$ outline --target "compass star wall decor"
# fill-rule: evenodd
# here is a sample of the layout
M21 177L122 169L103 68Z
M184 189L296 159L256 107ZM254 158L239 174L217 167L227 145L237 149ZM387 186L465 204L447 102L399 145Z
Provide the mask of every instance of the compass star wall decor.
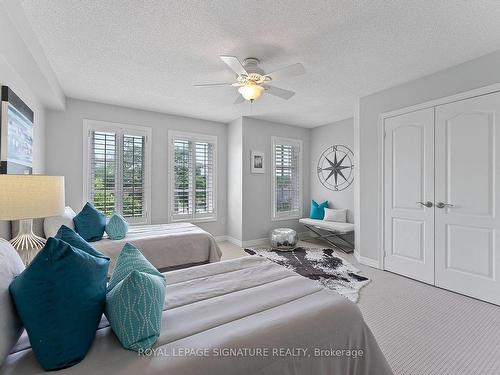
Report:
M318 177L323 186L334 191L340 191L345 189L351 185L354 179L353 166L354 154L348 147L341 145L335 145L326 149L319 158L317 170Z

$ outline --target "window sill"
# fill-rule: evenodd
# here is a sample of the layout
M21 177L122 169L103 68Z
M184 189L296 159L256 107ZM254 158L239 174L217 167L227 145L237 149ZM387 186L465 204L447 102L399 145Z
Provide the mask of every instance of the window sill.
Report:
M301 214L296 214L298 215L294 215L283 217L273 217L272 216L271 221L275 222L278 221L285 221L296 220L302 218Z
M138 221L128 221L126 217L125 220L127 220L128 225L130 226L147 225L151 224L151 221L149 219Z
M209 218L189 219L190 218L182 219L171 219L170 218L169 223L183 223L181 222L190 223L202 223L213 222L217 222L217 217L213 218Z

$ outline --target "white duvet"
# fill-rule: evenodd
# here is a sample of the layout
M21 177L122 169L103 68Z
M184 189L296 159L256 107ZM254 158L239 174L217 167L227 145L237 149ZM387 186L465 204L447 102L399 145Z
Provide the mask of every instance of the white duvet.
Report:
M314 282L261 257L251 256L166 273L167 289L160 337L152 350L140 355L122 348L104 318L89 354L81 363L60 372L67 374L124 374L128 375L167 374L199 375L216 374L282 374L375 375L392 373L379 347L356 305L331 290L324 289ZM42 372L26 343L21 340L16 352L8 357L3 370L5 374L33 374Z

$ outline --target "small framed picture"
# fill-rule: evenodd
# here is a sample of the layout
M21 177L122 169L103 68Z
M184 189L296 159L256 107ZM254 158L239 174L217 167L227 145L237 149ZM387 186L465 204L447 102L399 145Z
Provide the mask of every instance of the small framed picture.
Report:
M252 151L251 154L251 173L265 173L265 167L264 152L258 151Z

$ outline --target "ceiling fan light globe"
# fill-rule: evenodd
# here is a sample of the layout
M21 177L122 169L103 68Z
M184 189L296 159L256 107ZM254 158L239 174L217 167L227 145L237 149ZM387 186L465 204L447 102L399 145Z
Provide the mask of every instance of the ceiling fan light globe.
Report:
M247 84L239 88L238 91L246 100L252 101L260 97L265 89L261 86L253 83L247 83Z

